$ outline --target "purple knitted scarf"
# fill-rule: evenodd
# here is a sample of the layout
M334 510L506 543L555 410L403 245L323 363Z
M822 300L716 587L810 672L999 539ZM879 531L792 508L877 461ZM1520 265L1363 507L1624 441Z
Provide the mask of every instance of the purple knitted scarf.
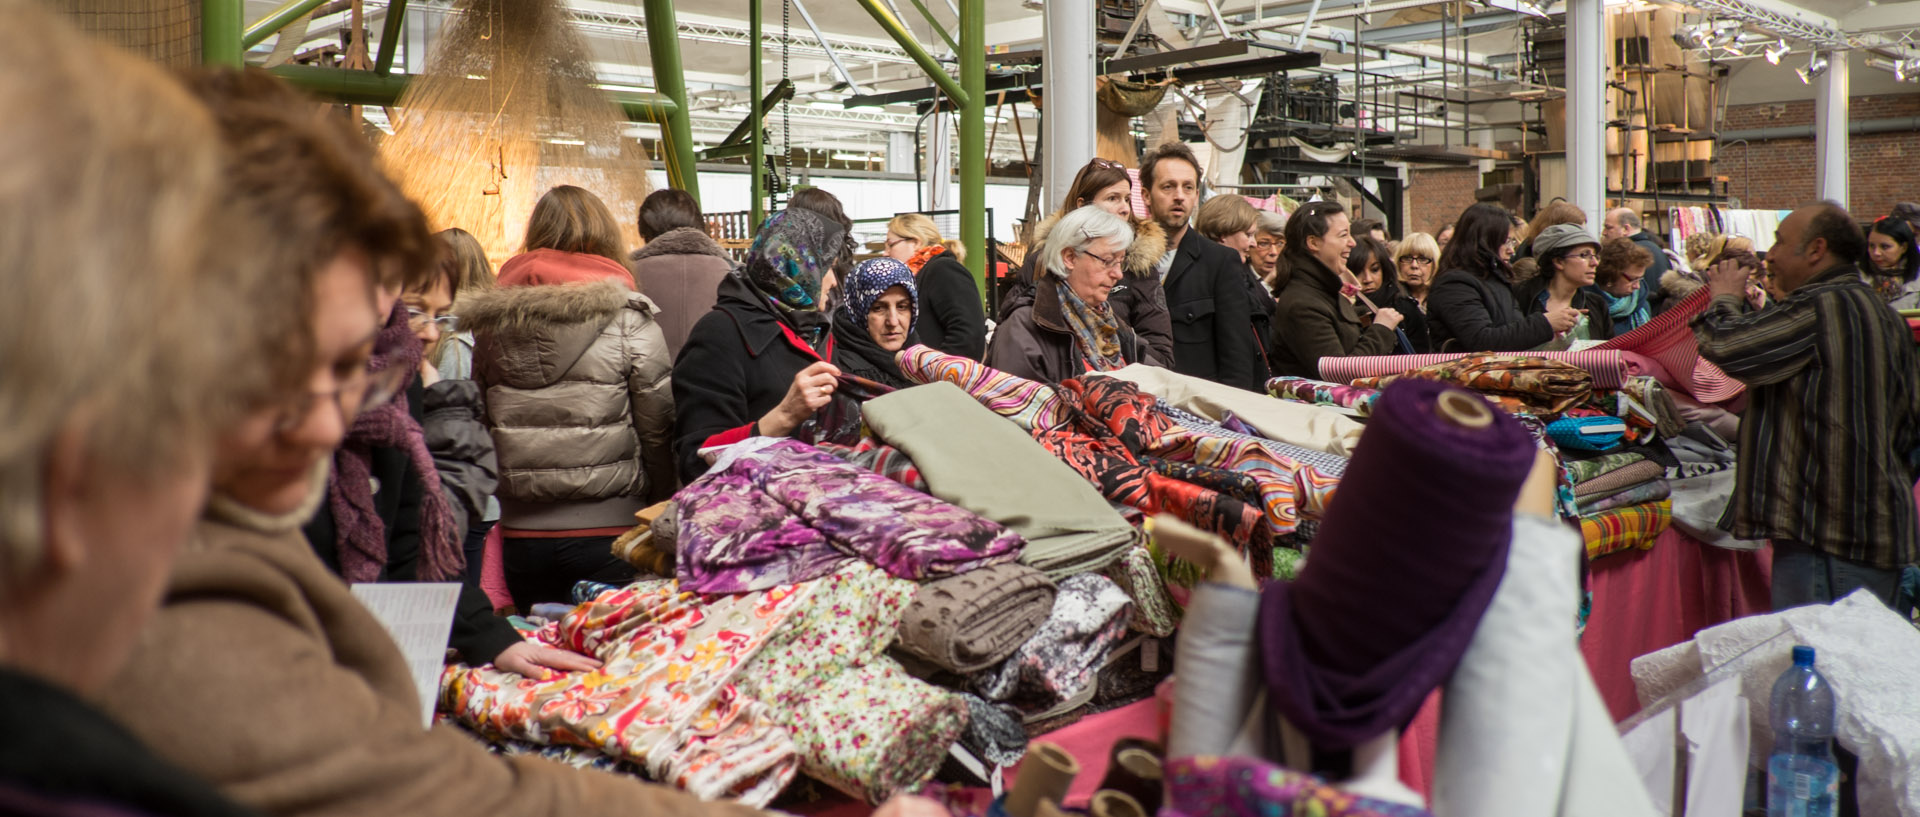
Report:
M370 466L371 451L378 447L396 448L407 454L413 477L421 481L419 580L424 581L455 581L464 573L464 552L456 538L451 506L441 488L437 470L425 442L423 430L411 416L404 393L377 408L359 414L335 457L328 499L336 527L336 544L343 576L349 583L376 581L388 558L386 529L374 505ZM398 366L417 372L422 360L421 344L408 328L408 317L404 304L398 303L377 338L369 372L377 372Z

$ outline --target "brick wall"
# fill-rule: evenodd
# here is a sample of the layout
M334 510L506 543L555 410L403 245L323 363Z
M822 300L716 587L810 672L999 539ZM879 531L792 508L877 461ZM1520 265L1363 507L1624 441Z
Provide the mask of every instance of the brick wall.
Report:
M1720 146L1715 174L1730 177L1729 192L1752 209L1790 209L1812 201L1815 195L1814 140L1805 137ZM1863 219L1885 214L1895 202L1920 200L1920 129L1906 132L1851 136L1849 140L1849 210ZM1811 100L1729 107L1721 128L1722 132L1761 128L1811 126L1815 109ZM1850 101L1849 119L1857 122L1888 118L1920 116L1920 93L1856 97Z
M1475 202L1474 193L1479 189L1481 178L1478 168L1470 165L1465 167L1419 168L1410 171L1406 206L1407 224L1402 233L1432 232L1439 224L1452 221Z

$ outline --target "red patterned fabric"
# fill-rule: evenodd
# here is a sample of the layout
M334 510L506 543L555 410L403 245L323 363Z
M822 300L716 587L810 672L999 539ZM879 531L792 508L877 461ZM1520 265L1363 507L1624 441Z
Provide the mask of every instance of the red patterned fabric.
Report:
M1667 385L1683 390L1702 403L1720 403L1744 393L1745 386L1727 375L1715 365L1699 356L1695 336L1688 322L1711 304L1711 293L1703 287L1636 329L1602 343L1597 349L1639 353L1657 361L1674 380Z

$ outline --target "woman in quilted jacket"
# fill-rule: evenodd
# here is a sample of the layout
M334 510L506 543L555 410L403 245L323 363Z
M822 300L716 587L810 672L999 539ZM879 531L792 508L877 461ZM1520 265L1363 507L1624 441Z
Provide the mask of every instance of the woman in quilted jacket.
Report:
M670 378L672 361L651 300L636 291L613 215L597 197L578 187L560 186L543 195L529 220L525 252L502 265L498 288L463 301L458 310L460 325L475 335L474 379L479 384L498 459L504 570L515 605L525 611L538 602L567 602L572 584L583 579L623 584L634 576L633 568L610 554L611 541L634 524L634 512L671 495L677 486L670 444L674 415Z

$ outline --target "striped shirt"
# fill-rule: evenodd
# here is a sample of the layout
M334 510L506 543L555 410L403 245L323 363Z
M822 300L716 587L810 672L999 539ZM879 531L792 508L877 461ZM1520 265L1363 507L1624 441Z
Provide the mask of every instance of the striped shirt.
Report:
M1914 563L1920 550L1920 512L1915 511L1914 476L1906 458L1920 440L1920 365L1911 331L1849 264L1824 271L1783 300L1760 312L1751 311L1741 297L1719 296L1692 323L1701 356L1750 387L1750 404L1742 419L1733 510L1733 535L1743 539L1767 538L1805 543L1832 555L1887 570Z

